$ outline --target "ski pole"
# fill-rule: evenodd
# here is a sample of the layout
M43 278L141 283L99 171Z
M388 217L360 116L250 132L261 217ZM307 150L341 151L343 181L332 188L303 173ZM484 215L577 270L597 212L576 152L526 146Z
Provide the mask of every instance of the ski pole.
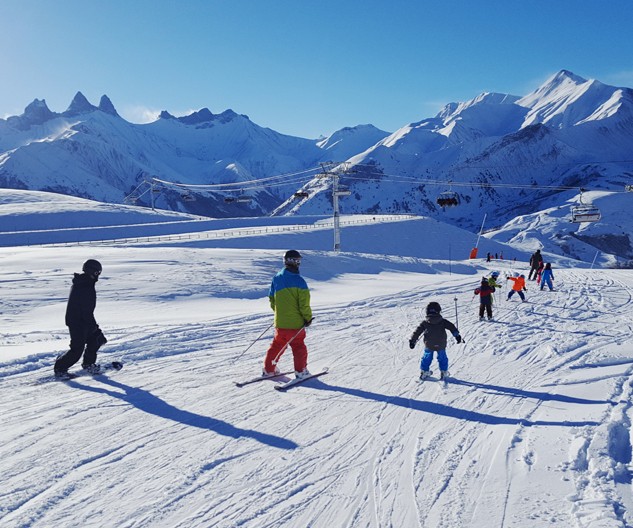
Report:
M233 365L262 337L265 333L269 331L269 329L273 326L274 322L274 320L253 342L233 361Z
M455 305L456 321L456 327L459 328L458 319L457 299L457 298L455 295L454 300Z
M306 328L307 324L310 324L314 319L313 317L309 322L305 323L304 324L292 337L282 348L275 358L272 362L273 365L276 366L281 356L296 337Z

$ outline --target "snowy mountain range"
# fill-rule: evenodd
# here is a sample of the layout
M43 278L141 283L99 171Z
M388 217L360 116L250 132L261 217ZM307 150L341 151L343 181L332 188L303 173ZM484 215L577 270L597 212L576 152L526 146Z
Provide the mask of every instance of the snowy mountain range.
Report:
M64 113L54 113L39 99L30 104L22 115L0 120L0 185L9 188L44 190L121 204L127 196L140 204L177 211L217 217L252 216L270 214L332 214L331 179L315 177L320 163L348 161L340 181L351 193L340 201L342 213L410 213L428 216L476 232L487 214L485 228L505 243L522 236L524 241L534 227L533 217L543 218L543 211L559 212L546 216L553 221L551 243L559 253L574 257L578 242L627 260L633 258L630 220L608 204L614 201L629 209L632 195L623 192L633 181L633 90L584 79L563 69L526 97L486 92L467 102L448 104L437 116L406 125L390 135L368 124L346 129L316 140L288 136L260 126L230 109L216 115L206 108L182 118L163 112L156 122L140 125L122 120L107 95L95 107L79 92ZM611 213L595 224L570 224L570 207L595 197ZM460 206L442 209L435 201L442 192L455 193ZM143 182L155 179L165 182L149 189Z

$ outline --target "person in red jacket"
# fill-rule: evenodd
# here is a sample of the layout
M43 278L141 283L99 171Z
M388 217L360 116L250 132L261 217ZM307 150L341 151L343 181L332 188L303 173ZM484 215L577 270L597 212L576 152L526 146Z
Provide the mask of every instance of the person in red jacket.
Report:
M481 285L474 291L475 295L479 295L480 297L479 315L480 321L484 321L484 310L487 314L488 320L492 320L493 317L492 312L492 294L495 290L495 288L489 284L488 279L484 277L481 281Z
M514 293L518 293L524 303L527 301L523 292L527 290L525 286L525 275L521 275L519 276L511 277L507 277L507 280L510 280L514 282L511 290L509 291L507 299L509 300L514 294Z

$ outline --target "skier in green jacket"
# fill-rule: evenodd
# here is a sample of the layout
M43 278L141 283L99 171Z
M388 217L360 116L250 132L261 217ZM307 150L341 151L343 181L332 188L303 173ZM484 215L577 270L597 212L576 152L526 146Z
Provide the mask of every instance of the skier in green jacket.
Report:
M295 373L297 378L302 378L310 375L307 366L308 351L304 341L306 336L305 328L311 324L313 318L310 303L310 293L306 283L299 273L299 269L302 257L297 250L288 250L284 256L284 268L275 275L272 281L269 292L270 305L274 312L274 320L275 332L273 340L266 354L262 374L272 376L280 373L277 365L280 358L288 346L292 349Z

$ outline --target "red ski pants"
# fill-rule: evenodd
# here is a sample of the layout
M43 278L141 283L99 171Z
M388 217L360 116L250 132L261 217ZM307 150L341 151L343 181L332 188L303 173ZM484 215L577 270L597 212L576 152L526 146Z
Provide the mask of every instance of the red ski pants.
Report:
M268 372L273 372L276 364L278 363L288 342L292 339L288 346L292 349L295 371L299 372L303 370L307 367L307 359L308 353L307 348L304 342L306 335L305 329L286 329L276 328L273 340L267 352L264 363L264 369Z

